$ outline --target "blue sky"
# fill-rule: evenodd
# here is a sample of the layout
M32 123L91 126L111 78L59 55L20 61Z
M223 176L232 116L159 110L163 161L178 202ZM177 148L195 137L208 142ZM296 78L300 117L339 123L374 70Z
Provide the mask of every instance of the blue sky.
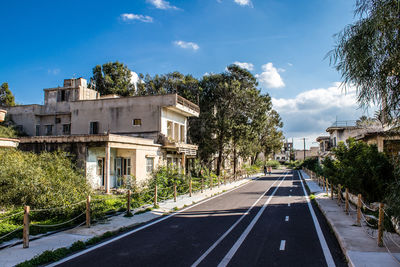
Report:
M0 55L0 83L8 82L19 104L43 103L43 88L55 87L62 84L64 78L81 77L90 78L94 65L117 60L126 64L133 71L139 73L160 74L175 71L192 74L199 78L206 73L223 72L226 66L235 62L250 69L259 79L261 89L273 97L275 107L281 114L285 124L285 135L289 138L309 137L308 146L312 144L314 137L319 134L338 116L339 120L356 119L361 113L354 101L354 91L344 97L338 87L340 76L324 57L334 44L333 35L354 20L353 14L354 0L344 0L184 0L78 1L74 0L64 1L8 1L2 4Z

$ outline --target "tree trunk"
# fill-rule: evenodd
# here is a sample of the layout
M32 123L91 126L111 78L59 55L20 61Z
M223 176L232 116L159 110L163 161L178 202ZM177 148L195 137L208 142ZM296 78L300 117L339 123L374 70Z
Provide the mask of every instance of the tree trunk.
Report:
M222 161L223 149L223 141L222 143L223 138L222 133L219 138L218 151L219 155L218 153L217 166L216 175L219 176L220 174L221 165Z
M234 158L233 167L233 174L236 174L237 164L237 154L236 145L234 144L233 154Z

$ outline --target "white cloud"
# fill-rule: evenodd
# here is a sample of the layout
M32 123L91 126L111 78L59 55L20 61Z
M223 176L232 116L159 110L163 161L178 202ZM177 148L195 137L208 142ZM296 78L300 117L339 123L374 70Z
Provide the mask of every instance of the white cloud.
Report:
M153 22L153 18L149 16L137 14L129 13L123 13L125 14L121 14L120 16L123 21L132 21L136 20L144 22L149 23Z
M340 83L334 83L330 88L321 88L305 91L297 95L293 98L272 98L273 107L281 116L284 123L284 133L287 138L301 138L306 137L308 146L316 146L316 144L312 144L317 136L322 135L329 135L326 130L336 119L345 121L348 120L355 120L366 113L364 110L358 108L356 93L356 87L349 86L346 94L340 87ZM365 114L371 116L374 112L374 107L371 107L370 114ZM302 148L302 143L298 142L297 148Z
M234 0L234 2L242 6L252 6L252 4L251 0Z
M147 2L151 4L158 9L165 9L163 10L170 9L180 9L175 6L171 5L168 1L162 0L147 0Z
M294 65L291 63L287 63L288 66L291 67Z
M182 48L187 49L191 49L195 51L199 49L200 48L199 45L193 42L187 42L179 40L180 41L174 41L174 44Z
M250 71L254 70L254 65L251 63L241 62L235 61L237 62L232 63L244 69L246 69Z
M279 73L285 71L282 69L277 69L272 65L274 64L270 62L262 66L263 73L255 75L258 80L262 84L267 88L280 88L285 86L285 84Z
M57 75L60 73L60 69L56 68L54 69L48 69L48 74Z

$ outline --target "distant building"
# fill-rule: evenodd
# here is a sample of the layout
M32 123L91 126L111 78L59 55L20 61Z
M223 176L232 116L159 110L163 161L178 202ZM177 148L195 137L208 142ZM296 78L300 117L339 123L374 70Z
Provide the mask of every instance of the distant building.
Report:
M19 141L18 139L10 138L1 138L0 136L0 148L14 148L18 147ZM0 109L0 123L4 121L5 120L5 116L7 113L7 111L2 109Z
M278 161L281 163L289 162L291 160L291 156L293 151L293 143L291 142L283 142L283 143L282 147L280 151L275 153L274 156L274 160Z
M45 95L44 105L22 105L8 108L9 115L16 125L29 136L20 139L20 149L35 152L61 150L68 152L72 155L78 166L84 169L87 178L94 187L103 187L107 193L112 188L118 187L128 180L141 184L147 180L152 172L158 165L169 164L175 165L186 170L189 166L189 161L196 157L198 147L187 143L188 117L198 117L200 110L198 106L175 94L147 96L120 97L116 95L100 96L98 92L87 87L86 79L65 79L63 87L44 89Z
M295 150L294 152L295 156L295 160L299 160L301 161L305 159L310 158L314 157L314 158L318 157L318 155L319 147L310 147L311 148L307 150L306 149L304 154L304 151L305 150ZM305 155L305 158L304 157Z

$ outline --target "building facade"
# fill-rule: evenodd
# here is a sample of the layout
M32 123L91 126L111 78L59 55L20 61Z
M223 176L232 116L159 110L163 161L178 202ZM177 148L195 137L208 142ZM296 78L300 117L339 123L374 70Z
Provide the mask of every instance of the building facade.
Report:
M90 183L95 187L104 187L107 192L112 188L120 186L125 183L135 183L139 185L145 182L153 170L160 164L173 164L185 170L189 165L187 161L195 157L197 152L197 146L187 143L187 137L188 117L198 117L200 111L198 106L175 94L147 96L120 97L116 95L100 96L98 92L88 88L85 78L64 80L64 87L44 89L45 97L44 105L24 105L8 108L8 112L12 121L29 136L20 139L20 149L37 152L46 151L63 150L71 154L79 167L83 168Z

